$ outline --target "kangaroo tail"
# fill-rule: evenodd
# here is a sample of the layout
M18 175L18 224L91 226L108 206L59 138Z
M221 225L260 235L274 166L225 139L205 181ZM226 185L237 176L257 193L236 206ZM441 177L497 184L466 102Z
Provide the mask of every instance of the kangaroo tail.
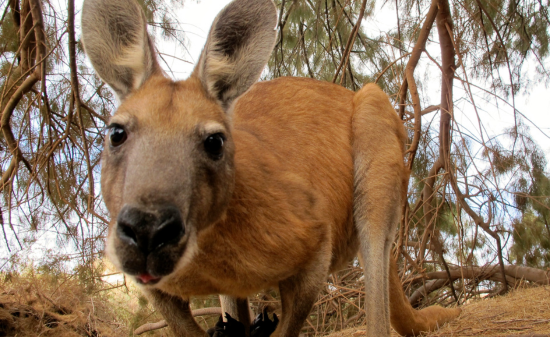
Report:
M392 257L390 261L390 313L391 325L400 335L407 336L418 336L421 332L432 331L446 323L458 317L461 312L461 308L446 308L436 305L419 310L415 310L409 302L403 291L400 279L397 270L397 263Z

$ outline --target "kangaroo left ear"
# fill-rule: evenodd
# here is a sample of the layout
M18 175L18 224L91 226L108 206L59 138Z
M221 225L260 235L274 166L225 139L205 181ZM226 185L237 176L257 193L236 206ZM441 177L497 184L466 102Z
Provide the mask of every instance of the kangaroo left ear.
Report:
M206 44L202 52L201 57L192 75L199 78L208 94L219 102L225 110L233 101L247 90L258 79L272 52L276 37L277 12L272 0L235 0L225 7L215 19L208 36Z

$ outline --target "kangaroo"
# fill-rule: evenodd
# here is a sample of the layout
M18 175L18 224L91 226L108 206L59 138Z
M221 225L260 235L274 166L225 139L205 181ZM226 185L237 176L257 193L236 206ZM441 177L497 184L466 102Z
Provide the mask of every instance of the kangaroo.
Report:
M207 336L191 315L189 296L223 294L226 302L237 311L238 319L249 324L247 295L276 286L281 294L282 316L274 336L297 337L328 274L339 269L360 252L365 276L367 336L390 336L390 321L399 333L410 335L431 329L458 315L459 310L431 307L421 311L413 310L404 295L390 252L406 188L403 158L405 131L386 95L375 84L368 84L356 93L334 84L303 78L284 78L256 83L273 49L276 37L277 11L271 0L235 0L222 10L214 22L195 70L186 81L174 81L165 76L156 59L155 48L147 32L145 16L135 0L84 0L82 16L82 36L86 52L97 73L115 92L121 104L109 122L102 159L101 184L103 198L111 217L105 253L119 269L137 282L177 336L202 337Z

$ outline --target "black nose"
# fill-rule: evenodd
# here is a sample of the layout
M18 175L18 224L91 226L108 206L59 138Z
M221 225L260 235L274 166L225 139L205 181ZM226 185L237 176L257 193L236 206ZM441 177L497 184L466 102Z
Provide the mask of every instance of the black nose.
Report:
M134 206L127 205L122 208L117 219L117 235L120 240L130 245L136 245L140 250L146 254L161 248L166 245L177 244L185 233L184 225L181 216L180 212L176 207L170 206L164 206L151 209L146 209Z

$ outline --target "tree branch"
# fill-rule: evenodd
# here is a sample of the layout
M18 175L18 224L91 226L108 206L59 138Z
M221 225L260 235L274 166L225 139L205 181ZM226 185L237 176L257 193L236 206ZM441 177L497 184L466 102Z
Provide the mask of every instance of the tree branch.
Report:
M338 66L333 78L332 82L335 83L338 76L342 68L346 68L349 60L351 49L354 43L356 37L358 33L364 14L367 0L363 0L357 21L351 32L349 37L340 63ZM344 75L342 75L340 85L342 85Z
M146 332L163 328L169 326L164 319L160 321L155 323L147 323L137 328L134 332L135 335L140 335ZM199 316L210 315L222 315L222 307L209 307L211 308L206 308L194 310L192 312L193 317Z
M425 46L437 14L438 8L438 0L432 0L431 6L424 22L417 41L415 44L412 52L406 67L405 71L407 74L407 71L413 73L420 58L422 52L425 48ZM399 92L399 114L403 119L408 86L408 79L406 75Z
M76 46L74 21L75 17L74 6L74 0L68 0L68 14L69 52L70 62L69 62L71 73L71 85L75 102L75 108L77 113L81 137L83 144L82 148L86 159L88 174L88 188L89 186L88 205L87 209L91 213L95 197L94 185L95 183L93 176L93 170L88 149L88 143L86 137L85 127L83 123L82 112L82 106L80 96L78 77L76 62Z

